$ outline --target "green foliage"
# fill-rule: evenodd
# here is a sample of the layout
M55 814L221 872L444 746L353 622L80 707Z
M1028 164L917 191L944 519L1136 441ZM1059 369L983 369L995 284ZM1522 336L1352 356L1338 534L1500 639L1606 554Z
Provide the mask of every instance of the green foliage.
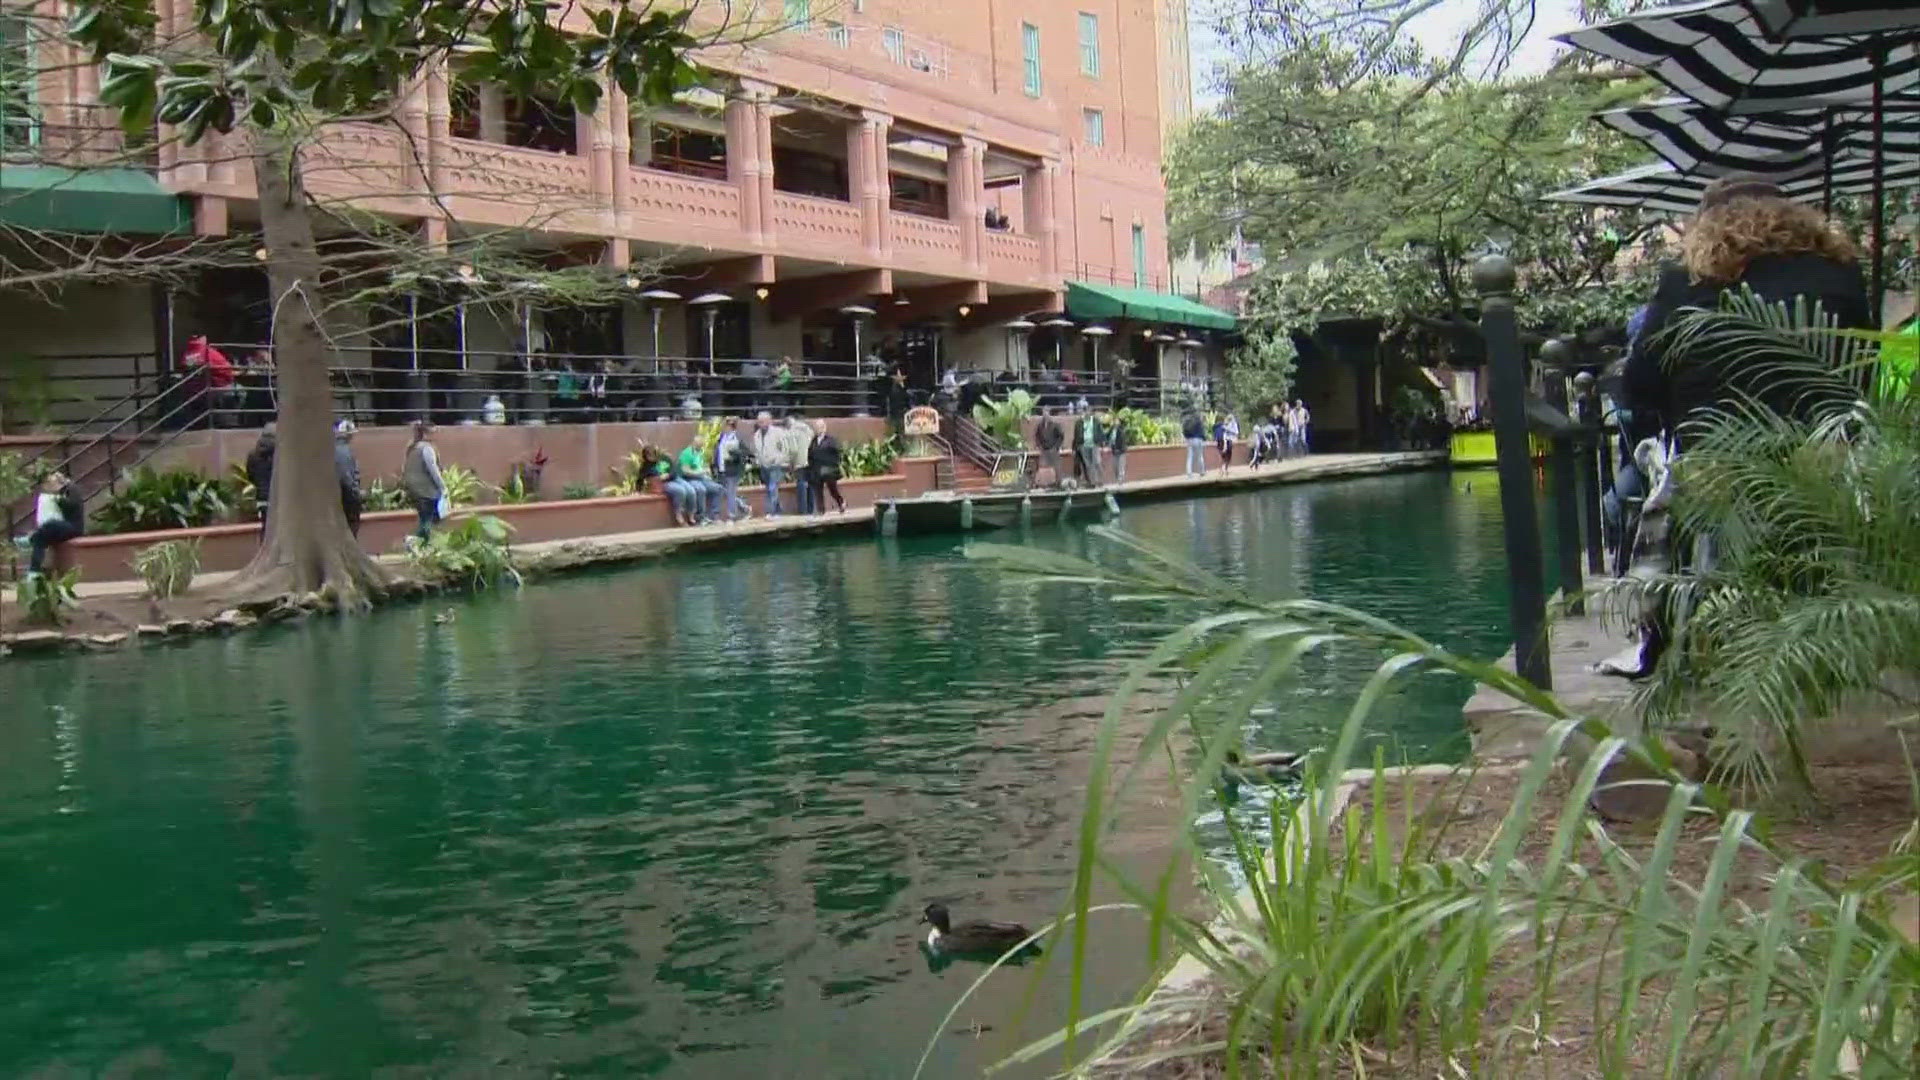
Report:
M640 490L644 482L651 474L651 463L667 455L667 451L642 441L634 451L630 452L609 468L616 478L616 482L600 490L602 495L623 495L632 494Z
M401 510L410 508L411 502L401 481L397 479L375 478L368 487L363 497L364 510L379 511Z
M537 500L537 495L528 489L522 474L517 471L506 484L493 488L496 503L503 505L514 505L531 503Z
M425 542L409 544L407 557L417 571L426 577L473 591L483 590L507 582L517 585L521 580L510 543L513 530L505 521L490 515L472 515L433 532Z
M843 477L850 479L885 475L890 472L895 461L900 455L899 443L891 436L886 438L856 443L845 448L842 455Z
M1631 307L1613 286L1623 278L1621 255L1658 236L1656 219L1635 213L1544 202L1545 193L1633 164L1645 152L1631 141L1587 122L1591 112L1639 98L1645 84L1599 80L1561 69L1537 78L1488 82L1452 77L1414 53L1390 61L1349 51L1359 45L1321 36L1265 52L1224 72L1224 99L1216 113L1198 119L1168 152L1169 208L1174 245L1212 250L1251 243L1273 256L1249 293L1249 319L1256 327L1307 332L1328 316L1381 317L1390 336L1431 320L1471 319L1470 261L1493 245L1504 248L1522 270L1520 307L1524 327L1566 331L1622 321Z
M25 497L33 491L35 481L25 458L15 452L0 452L0 508L4 508Z
M132 561L133 568L145 584L148 596L157 599L169 599L186 593L201 566L200 540L196 538L188 540L164 541L147 546L137 551Z
M440 467L441 477L449 504L453 507L461 507L475 505L486 487L472 470L452 463Z
M92 531L105 534L202 527L222 522L234 511L236 496L226 483L189 468L158 469L144 465L125 475L116 491L94 513Z
M1227 397L1234 407L1250 414L1263 412L1272 404L1286 401L1291 395L1297 355L1291 331L1268 324L1249 327L1243 338L1243 344L1229 355L1225 381Z
M204 47L180 53L159 47L154 0L76 0L70 32L104 67L101 102L120 111L126 130L143 132L153 120L178 126L187 143L241 126L270 130L315 116L377 115L391 109L407 82L457 51L464 73L522 96L542 95L589 113L600 104L602 73L633 100L657 102L693 85L696 72L685 54L698 43L686 31L692 5L669 11L613 0L562 26L566 6L546 0L507 0L478 9L464 0L403 0L298 4L279 0L247 5L196 3L194 13Z
M1660 720L1704 710L1724 734L1731 768L1744 779L1772 782L1783 764L1804 783L1803 732L1859 696L1914 707L1886 681L1889 672L1911 671L1920 647L1920 418L1920 403L1909 397L1877 402L1859 400L1859 368L1872 357L1862 338L1820 330L1809 312L1764 303L1750 295L1729 297L1723 310L1682 315L1664 341L1669 363L1696 366L1720 363L1737 389L1764 387L1775 406L1797 414L1789 418L1748 396L1688 426L1685 454L1676 466L1672 517L1680 535L1712 537L1713 558L1691 573L1624 582L1610 590L1633 605L1659 604L1671 624L1669 650L1643 687L1645 707Z
M571 483L564 486L562 497L566 500L581 500L594 498L599 496L600 492L593 484Z
M0 358L0 431L18 432L36 429L47 422L53 399L53 385L50 372L51 362L43 358L17 354L9 354Z
M1624 738L1494 664L1472 661L1369 615L1313 600L1265 601L1112 529L1098 527L1100 562L1019 546L973 545L967 555L1040 583L1197 612L1127 670L1095 735L1072 899L1050 956L1069 970L1070 1027L1015 1054L1026 1061L1063 1049L1072 1065L1114 1048L1121 1036L1087 1045L1101 1024L1123 1029L1163 1003L1171 1011L1202 1005L1224 1022L1221 1034L1152 1048L1156 1060L1216 1055L1230 1065L1271 1055L1290 1076L1352 1063L1369 1037L1429 1062L1422 1074L1468 1075L1443 1063L1473 1060L1473 1075L1520 1075L1519 1061L1483 1062L1483 1055L1524 1058L1565 1027L1587 1034L1606 1075L1639 1075L1635 1061L1656 1062L1647 1075L1834 1076L1843 1046L1862 1057L1861 1076L1908 1076L1920 1020L1920 952L1883 916L1890 899L1920 877L1910 856L1844 885L1775 844L1750 812L1733 809L1723 791L1681 777L1658 742ZM1537 753L1521 767L1492 839L1457 855L1437 839L1442 823L1343 813L1339 794L1376 707L1402 682L1427 668L1467 676L1549 722ZM1106 849L1113 809L1150 767L1172 760L1180 772L1175 835L1185 835L1256 706L1272 700L1314 652L1360 650L1387 658L1360 689L1297 810L1272 812L1261 836L1234 831L1234 861L1248 894L1190 845L1150 879L1134 878ZM1135 1005L1088 1017L1083 1009L1088 963L1103 946L1088 928L1097 876L1207 967L1217 997ZM1625 756L1672 786L1665 814L1632 854L1583 811L1607 764ZM1174 908L1165 884L1186 865L1201 865L1219 923L1203 927ZM1703 879L1677 880L1670 869L1683 844L1708 853ZM1728 898L1736 870L1758 898ZM1550 791L1566 810L1552 814L1541 800Z
M1003 399L983 398L973 406L974 419L985 434L1002 448L1017 448L1025 445L1024 420L1033 413L1036 402L1035 398L1025 390L1014 389Z
M1127 431L1129 446L1169 445L1179 442L1181 438L1181 428L1178 419L1159 418L1138 408L1124 408L1113 412L1114 423Z
M46 626L59 626L78 604L77 589L79 569L72 569L60 574L30 574L18 581L15 598L28 623Z

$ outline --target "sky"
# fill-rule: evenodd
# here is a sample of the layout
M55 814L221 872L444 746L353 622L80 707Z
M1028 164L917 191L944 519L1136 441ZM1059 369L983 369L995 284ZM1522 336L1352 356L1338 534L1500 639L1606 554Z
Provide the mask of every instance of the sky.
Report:
M1551 40L1553 35L1580 27L1577 0L1537 0L1535 26L1513 56L1509 72L1518 76L1543 72L1563 46ZM1195 0L1192 13L1191 46L1194 69L1192 82L1196 108L1206 109L1218 99L1211 81L1211 69L1224 53L1212 27L1206 24L1207 0ZM1439 7L1425 14L1411 24L1410 31L1430 52L1452 49L1464 24L1479 10L1485 0L1447 0Z

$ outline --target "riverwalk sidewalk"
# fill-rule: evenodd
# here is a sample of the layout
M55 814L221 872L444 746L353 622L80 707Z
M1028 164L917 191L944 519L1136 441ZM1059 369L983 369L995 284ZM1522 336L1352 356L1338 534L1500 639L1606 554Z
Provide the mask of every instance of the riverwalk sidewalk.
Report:
M765 541L777 536L834 534L852 530L872 531L874 511L869 507L814 517L755 518L736 524L666 528L514 545L523 563L534 569L638 561L683 550L720 548ZM1123 504L1265 486L1433 468L1446 464L1445 452L1314 454L1255 469L1244 465L1198 478L1181 476L1132 481L1103 488ZM139 594L144 586L139 580L81 582L76 589L81 599ZM210 572L195 576L192 588L197 593L217 586L231 577L231 572ZM379 559L398 566L404 559L399 553L379 555Z

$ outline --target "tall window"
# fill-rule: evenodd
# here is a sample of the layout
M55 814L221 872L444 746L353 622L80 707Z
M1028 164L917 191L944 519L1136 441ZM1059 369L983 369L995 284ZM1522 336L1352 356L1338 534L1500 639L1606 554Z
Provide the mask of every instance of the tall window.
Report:
M826 38L832 44L841 48L849 47L851 39L849 28L843 23L838 21L830 20L826 24Z
M897 27L884 27L882 34L882 42L884 51L890 61L897 64L904 64L906 60L906 48L904 31Z
M1078 16L1080 59L1081 70L1084 75L1097 78L1101 73L1099 38L1099 20L1096 13L1080 12Z
M1104 146L1104 111L1097 108L1087 108L1083 110L1084 140L1090 146Z
M0 154L12 154L38 146L40 130L36 88L37 64L31 22L23 12L0 12Z
M1131 234L1134 286L1137 288L1144 287L1147 279L1147 252L1144 225L1134 223Z
M1040 32L1038 27L1029 23L1021 23L1022 52L1024 77L1023 84L1025 94L1030 97L1039 97L1041 93L1041 85Z
M790 26L805 27L811 23L811 0L784 0L784 10L785 20Z

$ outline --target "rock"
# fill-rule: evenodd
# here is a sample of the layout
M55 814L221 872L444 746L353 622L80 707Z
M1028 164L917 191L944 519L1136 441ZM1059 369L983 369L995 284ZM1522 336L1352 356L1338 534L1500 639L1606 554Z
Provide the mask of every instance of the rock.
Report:
M190 622L190 628L191 632L201 634L207 633L215 629L215 625L213 621L208 619L197 619Z
M106 650L120 648L128 639L128 634L121 632L115 633L99 633L83 635L83 639L88 647L97 650Z
M40 653L56 651L64 647L67 641L66 635L57 630L38 630L34 631L23 631L7 635L0 635L0 645L4 645L12 651L20 653Z
M240 603L237 607L240 612L257 617L265 614L281 603L281 598L276 597L267 599L251 600Z
M184 635L194 632L195 627L192 620L182 619L170 619L164 625L164 631L170 635Z
M255 621L252 617L237 609L228 609L215 616L213 622L220 627L226 629L234 629L251 624Z
M159 637L168 633L166 625L154 623L141 624L136 627L135 632L139 637Z

